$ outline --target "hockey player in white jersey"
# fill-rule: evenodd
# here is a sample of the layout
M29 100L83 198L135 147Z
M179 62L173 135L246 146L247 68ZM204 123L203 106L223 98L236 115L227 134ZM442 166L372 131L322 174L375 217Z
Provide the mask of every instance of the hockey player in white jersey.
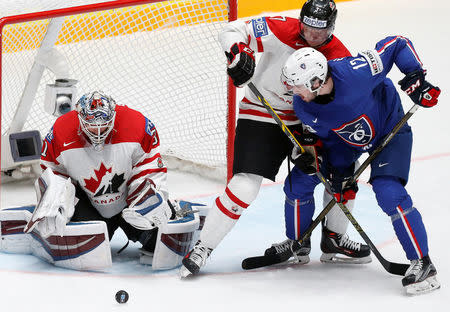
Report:
M302 133L302 127L292 107L293 97L280 80L282 66L292 52L303 47L313 46L320 51L329 59L350 56L350 52L333 34L337 10L333 0L309 0L303 5L299 19L279 16L258 18L247 21L235 21L228 24L219 35L219 39L228 61L228 73L236 87L243 87L251 80L293 133ZM257 195L264 177L274 181L277 173L283 161L291 152L293 148L292 144L249 88L245 88L245 96L240 102L234 149L233 176L229 182L224 193L216 199L205 223L200 238L193 250L185 257L180 273L182 277L197 273L213 250L233 227L245 209L253 202ZM329 214L323 229L321 246L324 253L323 261L333 262L337 253L344 261L348 260L354 263L363 263L370 262L370 251L368 246L350 240L345 234L348 224L348 220L336 205ZM309 263L310 241L306 239L302 247L298 242L300 231L297 224L289 220L296 220L296 209L286 210L286 234L288 239L267 249L265 254L271 254L290 249L299 263ZM348 189L348 207L352 209L355 191ZM255 52L262 54L257 66L255 66ZM330 200L332 195L324 194L325 205Z
M63 236L72 228L68 224L83 221L103 221L106 225L105 237L108 244L115 231L120 227L129 239L142 244L141 262L147 264L152 260L153 268L164 269L179 266L183 257L189 250L189 240L185 237L192 237L193 232L199 228L199 216L194 214L190 208L192 203L182 202L185 210L190 210L190 217L185 219L178 202L169 202L166 183L167 169L162 160L160 153L160 140L154 124L139 112L125 106L117 105L111 97L101 92L95 91L82 96L76 104L76 109L58 118L43 142L41 158L41 166L44 171L36 183L38 196L38 203L24 228L24 232L29 233L33 232L44 240L54 235ZM79 269L99 268L100 264L91 267L91 263L81 266L72 261L61 266ZM9 215L18 211L5 211L0 220L12 220ZM50 253L55 262L62 259L57 259ZM84 250L87 254L93 247ZM171 237L164 237L172 234L178 234ZM154 253L153 260L148 258Z

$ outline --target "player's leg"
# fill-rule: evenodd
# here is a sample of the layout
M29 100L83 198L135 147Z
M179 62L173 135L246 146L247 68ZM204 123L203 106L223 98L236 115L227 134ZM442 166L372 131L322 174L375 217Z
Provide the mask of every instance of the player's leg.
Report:
M412 134L409 126L405 126L392 140L372 163L371 182L379 205L386 214L390 216L396 234L406 254L407 258L411 261L411 265L402 281L408 294L416 294L430 291L441 287L436 278L437 272L428 255L428 243L426 230L421 215L414 205L410 196L407 192L404 186L408 180L412 142Z
M216 198L207 217L198 242L194 248L182 262L188 271L182 269L181 274L197 273L211 252L233 228L244 210L253 202L259 191L263 177L274 180L279 168L292 146L288 139L276 124L239 119L237 124L234 148L233 176L222 195Z
M312 217L314 213L315 205L313 196L315 187L320 183L319 179L315 176L305 174L295 166L285 181L284 189L285 195L285 217L286 235L288 239L280 243L273 244L270 248L266 249L265 255L270 255L283 253L287 250L292 250L292 258L288 262L304 264L309 263L309 255L311 247L309 238L304 241L302 245L299 244L298 240L312 222Z
M321 245L322 255L320 261L328 263L366 263L371 262L370 253L370 248L366 245L350 240L346 233L348 227L349 221L338 205L334 205L330 211L326 216L322 225L322 232ZM339 144L328 146L327 151L324 156L326 159L325 163L330 163L335 168L346 168L345 172L340 172L345 176L350 177L359 165L357 160L353 166L351 161L358 157L353 148L346 147L339 143ZM352 212L355 202L355 197L358 190L358 186L355 182L353 185L347 187L343 190L345 205ZM332 200L332 194L329 194L324 188L323 201L323 208Z
M351 240L346 233L348 227L349 221L338 205L334 205L333 207L327 215L322 225L322 231L321 246L322 254L320 260L325 263L339 263L362 264L371 262L370 249L367 245ZM357 190L356 182L355 185L351 186L351 192L348 192L348 197L345 204L351 213L355 204L355 197ZM324 190L323 199L323 206L325 207L332 199L332 195Z

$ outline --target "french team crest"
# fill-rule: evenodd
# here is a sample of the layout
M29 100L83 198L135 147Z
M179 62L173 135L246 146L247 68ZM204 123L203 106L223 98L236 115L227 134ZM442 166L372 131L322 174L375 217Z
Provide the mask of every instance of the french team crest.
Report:
M350 144L356 146L361 147L366 145L373 139L375 135L375 131L372 122L369 117L364 114L354 120L344 124L337 129L333 129L334 132L345 141Z

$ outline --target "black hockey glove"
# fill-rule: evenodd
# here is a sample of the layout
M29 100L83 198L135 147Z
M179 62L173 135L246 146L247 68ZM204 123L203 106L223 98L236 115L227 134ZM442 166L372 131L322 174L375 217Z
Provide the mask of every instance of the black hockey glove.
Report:
M398 83L401 87L402 90L406 92L414 103L419 105L423 107L431 107L436 105L441 91L438 87L432 85L425 80L425 74L423 70L419 70L409 73L401 80Z
M320 168L320 165L322 161L321 150L322 152L322 143L318 136L314 134L305 132L298 137L296 137L301 146L304 148L305 152L303 153L296 147L294 147L291 157L294 164L298 168L306 174L311 175L315 174Z
M350 184L348 184L352 177L354 173L355 167L355 162L351 166L341 171L331 167L332 166L328 166L327 170L328 172L327 177L331 185L331 190L337 202L341 202L345 204L350 200L355 199L356 194L358 190L357 182L356 181Z
M254 51L250 49L248 45L242 42L236 43L231 47L229 52L225 52L228 60L228 67L227 72L236 87L240 87L249 81L252 77L254 73L255 68L255 64Z

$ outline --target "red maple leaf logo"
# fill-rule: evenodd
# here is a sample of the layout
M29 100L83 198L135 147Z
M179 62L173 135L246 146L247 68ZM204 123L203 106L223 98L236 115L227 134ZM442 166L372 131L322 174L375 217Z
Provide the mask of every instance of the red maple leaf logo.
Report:
M94 169L95 177L91 177L90 179L84 179L85 183L85 188L93 193L95 193L99 186L101 182L103 177L107 172L111 173L112 169L112 167L110 168L106 168L106 167L102 162L98 171Z

